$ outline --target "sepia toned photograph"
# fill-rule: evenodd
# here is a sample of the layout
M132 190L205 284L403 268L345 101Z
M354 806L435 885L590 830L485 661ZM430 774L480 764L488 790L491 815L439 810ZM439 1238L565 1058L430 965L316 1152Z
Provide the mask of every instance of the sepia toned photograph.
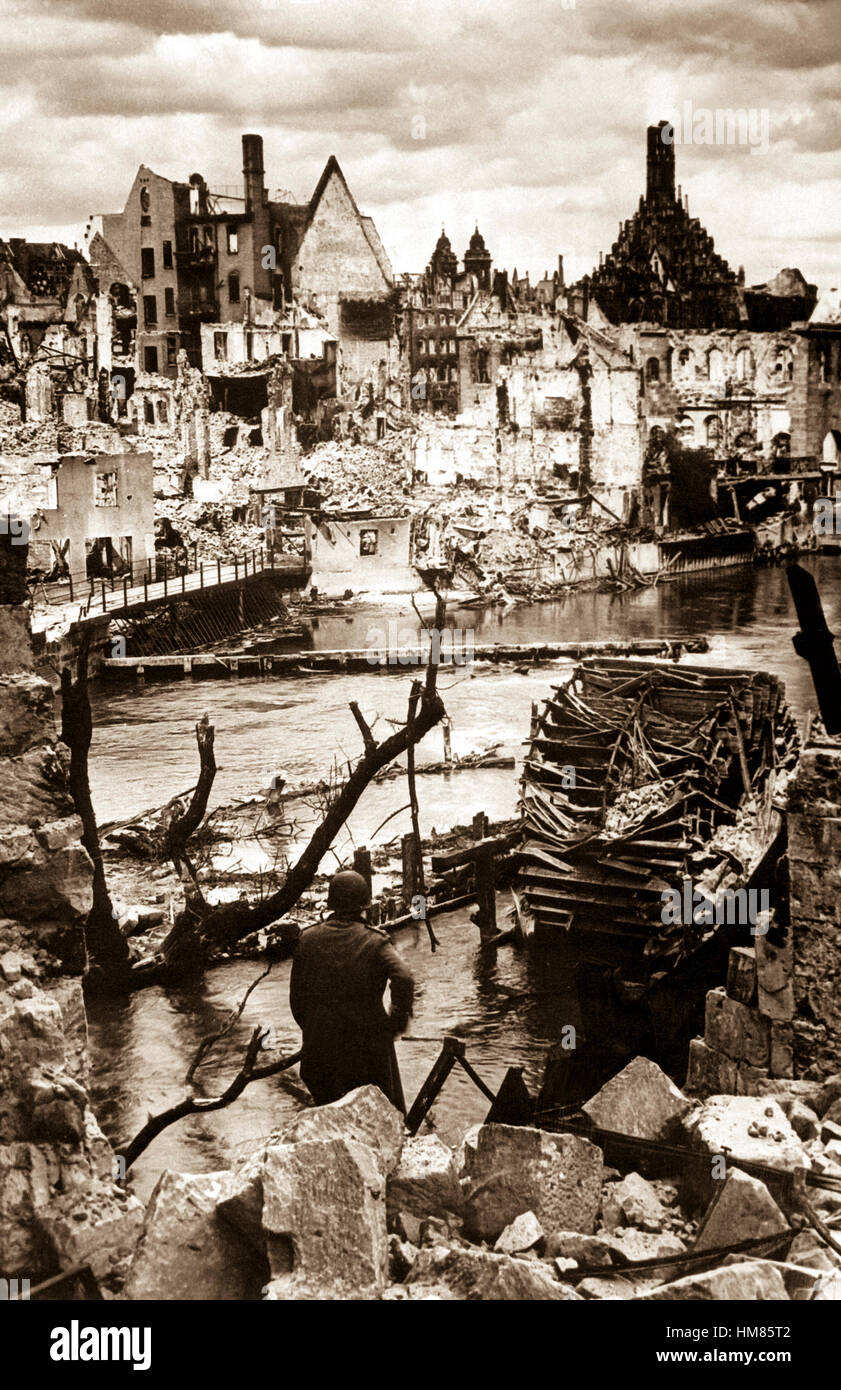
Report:
M71 1362L140 1371L222 1372L213 1346L222 1302L232 1375L245 1371L248 1341L276 1335L270 1304L451 1301L601 1304L566 1314L609 1371L776 1363L800 1373L832 1344L827 1314L785 1306L841 1299L841 671L834 636L841 626L841 3L830 0L199 0L0 0L0 1303L43 1376L61 1379Z

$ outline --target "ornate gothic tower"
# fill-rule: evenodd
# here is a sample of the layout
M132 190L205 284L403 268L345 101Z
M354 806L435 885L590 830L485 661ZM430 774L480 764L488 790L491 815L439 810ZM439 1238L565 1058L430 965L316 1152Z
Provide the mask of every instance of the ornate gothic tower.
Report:
M468 249L464 255L464 269L468 273L476 276L479 289L490 291L492 257L488 251L483 238L477 226L470 240Z

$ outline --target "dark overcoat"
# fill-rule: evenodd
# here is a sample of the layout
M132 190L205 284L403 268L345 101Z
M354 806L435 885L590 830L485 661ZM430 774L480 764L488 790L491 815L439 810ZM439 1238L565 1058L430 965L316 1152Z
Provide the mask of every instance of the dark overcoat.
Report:
M405 1105L393 1040L407 1025L413 1006L414 980L385 933L361 921L332 917L303 931L294 955L290 983L290 1007L303 1035L300 1073L317 1104L328 1104L365 1083L377 1085L392 1103L405 1114ZM386 1012L383 996L386 984L390 982L391 1010Z

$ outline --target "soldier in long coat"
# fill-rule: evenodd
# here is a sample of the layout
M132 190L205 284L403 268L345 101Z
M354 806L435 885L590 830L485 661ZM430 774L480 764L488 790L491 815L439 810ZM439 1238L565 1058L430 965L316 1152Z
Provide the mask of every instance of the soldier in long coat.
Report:
M361 874L345 870L332 878L327 896L331 917L303 931L294 956L290 984L290 1010L304 1034L300 1072L317 1105L333 1102L360 1085L377 1085L392 1103L405 1114L405 1104L394 1046L394 1037L404 1031L411 1016L415 982L385 932L362 921L362 914L371 904L368 886ZM383 998L386 984L390 984L391 1006L387 1012Z

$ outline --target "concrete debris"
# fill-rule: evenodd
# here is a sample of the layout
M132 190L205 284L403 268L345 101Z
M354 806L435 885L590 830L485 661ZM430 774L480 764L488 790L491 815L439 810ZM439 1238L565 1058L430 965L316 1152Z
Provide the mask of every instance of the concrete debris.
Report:
M479 1240L495 1241L516 1217L531 1210L544 1230L561 1229L593 1234L600 1203L603 1160L601 1150L587 1140L571 1134L552 1134L536 1129L493 1124L481 1128L466 1183L466 1231Z
M126 1281L125 1294L126 1299L204 1300L257 1299L267 1278L267 1268L250 1245L218 1217L217 1204L234 1185L233 1175L226 1171L195 1176L167 1171L161 1176L149 1202L143 1232Z
M423 1217L432 1215L444 1216L448 1213L460 1214L463 1204L462 1192L456 1174L455 1154L435 1134L407 1139L398 1166L389 1178L387 1186L387 1204L390 1213L407 1212Z
M368 1146L346 1139L328 1139L275 1146L267 1152L263 1170L263 1201L262 1220L271 1275L268 1298L316 1300L325 1299L378 1298L387 1284L388 1250L384 1181L376 1156Z
M676 1236L668 1233L651 1233L627 1227L620 1227L613 1232L607 1241L616 1265L681 1255L686 1252L686 1244ZM669 1277L669 1268L659 1271L660 1278Z
M709 1099L684 1121L684 1130L688 1141L712 1156L728 1156L787 1171L812 1167L809 1155L778 1104L769 1097L736 1097L719 1095Z
M574 1260L580 1266L609 1264L613 1261L610 1242L601 1236L592 1236L570 1231L555 1231L546 1238L544 1252L545 1258L562 1258Z
M393 1175L399 1164L405 1138L403 1118L378 1087L369 1084L350 1092L339 1100L330 1104L305 1110L283 1131L283 1140L287 1143L343 1138L367 1145L379 1156L385 1175Z
M636 1172L632 1172L611 1188L611 1195L618 1205L627 1225L636 1227L643 1231L652 1232L662 1232L666 1219L666 1212L653 1187Z
M449 1249L439 1246L421 1251L408 1277L409 1287L420 1285L445 1286L456 1298L485 1301L570 1300L578 1297L554 1277L549 1267L541 1262L514 1258L508 1255L479 1249Z
M690 1102L658 1066L644 1057L637 1057L607 1083L582 1108L598 1128L646 1139L668 1139L690 1107Z
M698 1250L719 1248L767 1236L786 1233L789 1229L788 1222L766 1187L759 1179L734 1168L729 1170L702 1221L693 1249Z
M503 1231L494 1244L494 1250L499 1253L514 1255L536 1248L544 1241L544 1230L533 1212L529 1211L520 1215Z
M691 1274L638 1296L641 1301L726 1301L737 1300L788 1301L788 1294L780 1272L767 1262L746 1261L699 1274Z

